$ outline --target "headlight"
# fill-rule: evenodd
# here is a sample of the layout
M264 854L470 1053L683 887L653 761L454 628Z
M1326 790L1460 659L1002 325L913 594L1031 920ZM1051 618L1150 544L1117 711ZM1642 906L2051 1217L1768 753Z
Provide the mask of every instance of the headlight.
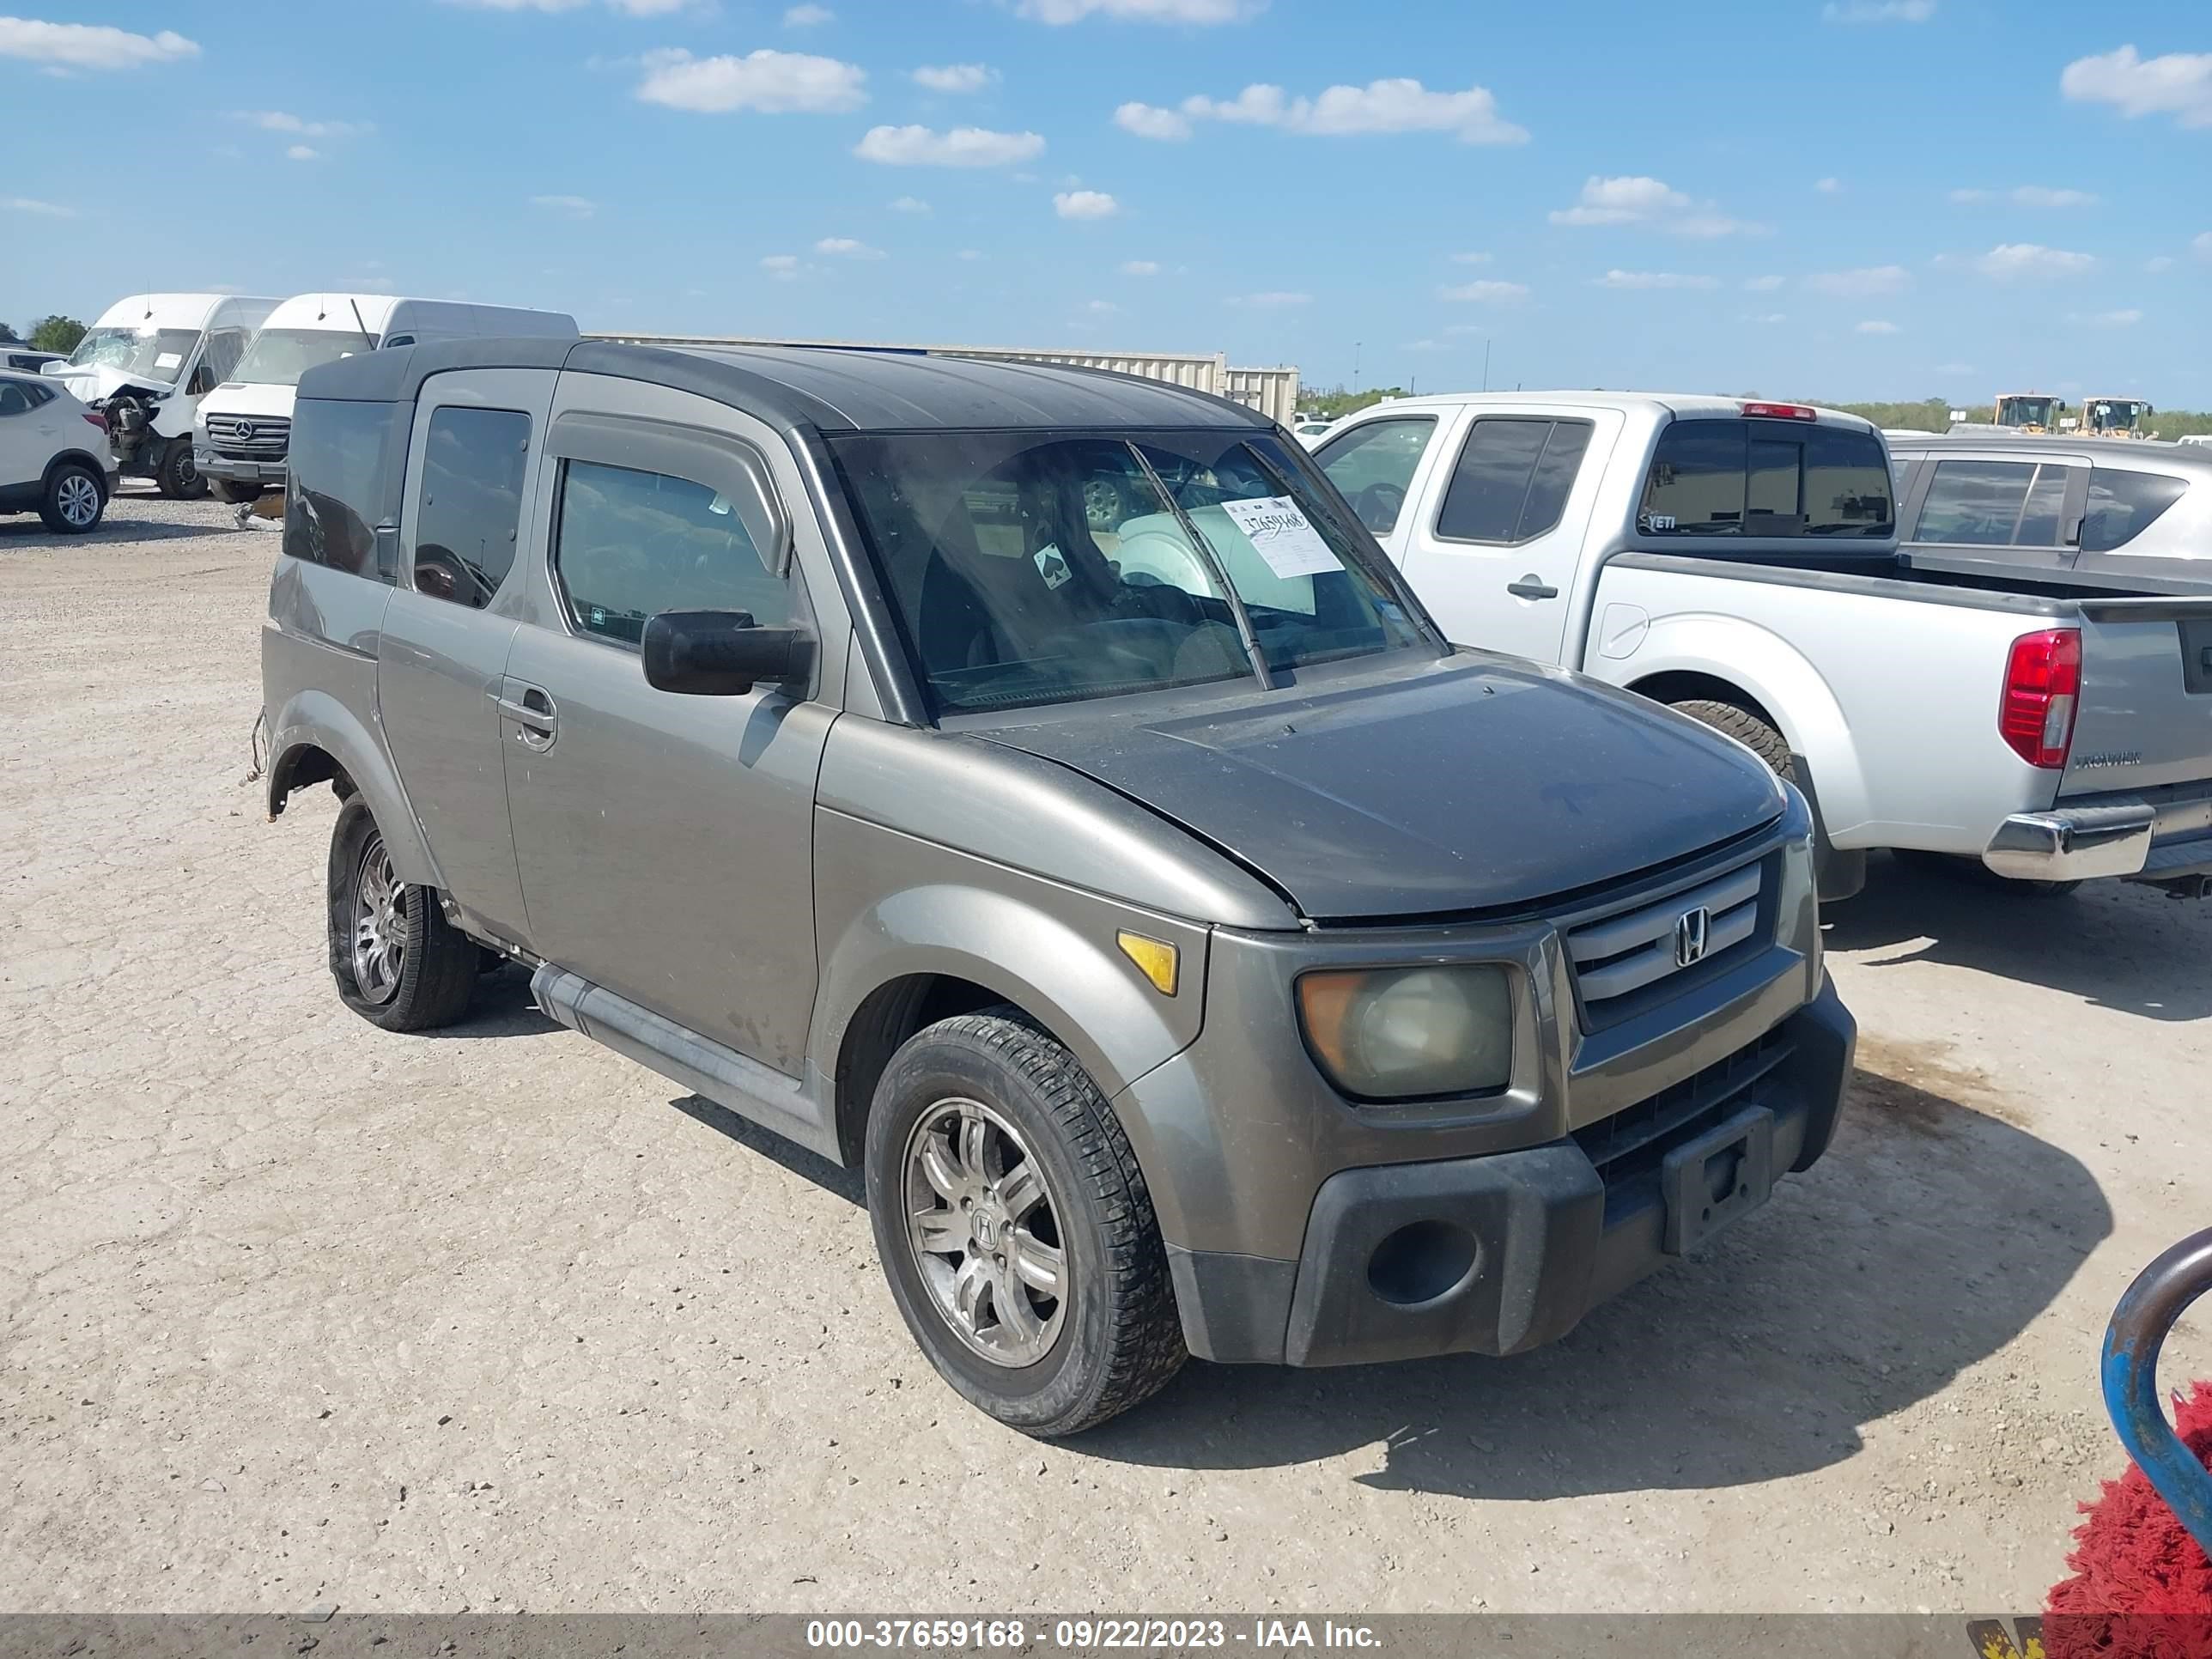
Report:
M1341 1091L1353 1097L1387 1100L1477 1093L1503 1089L1510 1079L1514 1019L1507 970L1497 965L1474 965L1308 973L1296 982L1307 1042L1324 1071Z

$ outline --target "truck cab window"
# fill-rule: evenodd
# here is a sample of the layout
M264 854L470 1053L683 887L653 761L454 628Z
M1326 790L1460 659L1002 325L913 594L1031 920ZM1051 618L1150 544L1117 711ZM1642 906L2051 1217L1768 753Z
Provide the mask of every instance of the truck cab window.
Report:
M488 606L514 560L531 432L530 417L520 411L448 405L433 410L423 456L414 558L415 586L421 592L474 608Z
M712 489L679 477L572 459L564 466L554 572L576 627L601 638L635 646L649 617L672 609L746 611L762 626L779 626L792 619L791 582L769 570L732 505Z
M1530 540L1558 527L1593 430L1589 422L1485 417L1475 422L1462 451L1438 514L1435 533L1446 539L1505 544Z
M1359 424L1319 447L1315 458L1367 528L1378 536L1389 533L1404 503L1415 470L1436 427L1433 416L1375 420Z

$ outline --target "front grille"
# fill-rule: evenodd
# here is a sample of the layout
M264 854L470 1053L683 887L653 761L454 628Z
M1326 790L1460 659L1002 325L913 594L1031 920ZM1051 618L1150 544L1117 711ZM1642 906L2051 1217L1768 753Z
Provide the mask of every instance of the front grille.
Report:
M1754 950L1771 926L1762 902L1770 858L1764 856L1662 898L1571 927L1565 939L1585 1019L1594 1027L1611 1024L1688 987L1693 981Z
M286 417L210 415L206 424L210 445L217 453L263 460L283 459L287 453L290 421Z
M1611 1195L1658 1169L1667 1152L1706 1132L1747 1104L1760 1082L1792 1056L1795 1044L1778 1028L1681 1082L1640 1103L1573 1132L1573 1138L1596 1167Z

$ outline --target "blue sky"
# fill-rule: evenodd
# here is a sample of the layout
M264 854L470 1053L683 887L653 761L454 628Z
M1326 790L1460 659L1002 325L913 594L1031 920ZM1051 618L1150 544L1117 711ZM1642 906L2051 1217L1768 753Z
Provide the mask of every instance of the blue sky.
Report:
M594 329L1226 353L1233 363L1296 362L1310 383L1395 381L1443 390L1492 384L1638 386L1851 398L1942 395L1968 404L2002 389L2136 394L2171 407L2212 408L2212 11L2199 0L1731 0L1511 4L1505 0L388 0L376 6L18 0L45 10L0 20L0 91L13 114L0 182L0 317L93 313L132 289L370 289L561 307Z

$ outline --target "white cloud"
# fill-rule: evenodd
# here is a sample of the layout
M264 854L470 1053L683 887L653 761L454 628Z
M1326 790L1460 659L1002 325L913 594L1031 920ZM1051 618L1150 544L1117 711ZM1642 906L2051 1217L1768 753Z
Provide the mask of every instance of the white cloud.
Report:
M307 161L320 159L321 152L304 143L295 143L288 148L285 153L288 158L295 161Z
M2096 195L2076 189L2026 185L2002 192L2003 199L2015 205L2034 209L2064 209L2094 205L2100 200ZM1957 204L1981 204L1997 199L1999 192L1977 188L1961 188L1949 191L1949 200Z
M2185 129L2212 126L2212 53L2171 53L2145 61L2130 44L2109 53L2083 58L2067 65L2061 76L2061 90L2069 100L2111 104L2130 119L2153 114L2172 114Z
M824 6L811 3L802 3L790 8L784 12L782 21L784 27L790 28L807 28L828 24L834 20L835 13Z
M976 262L983 260L986 256L979 250L969 248L958 251L957 257L963 262Z
M613 9L634 17L647 17L669 15L684 9L693 0L607 0Z
M1711 289L1719 287L1717 279L1709 276L1647 271L1633 271L1614 269L1593 281L1595 285L1619 290Z
M796 279L801 270L801 262L796 255L779 254L763 257L759 262L761 269L777 280L788 281Z
M1374 80L1364 87L1333 84L1314 97L1291 96L1281 87L1255 82L1228 100L1193 94L1172 109L1130 101L1116 108L1115 124L1139 137L1164 140L1187 139L1196 122L1211 121L1267 126L1314 136L1419 132L1447 132L1470 144L1517 144L1528 142L1528 131L1499 117L1492 93L1479 85L1455 91L1428 89L1417 79L1401 77Z
M1882 319L1868 319L1861 322L1856 325L1856 331L1861 335L1872 336L1883 336L1896 335L1902 331L1896 323Z
M680 48L647 52L643 60L647 72L635 94L642 100L702 113L749 110L764 112L835 112L855 109L866 101L863 69L828 57L762 49L743 57L724 55L699 59Z
M2122 328L2132 326L2143 319L2144 313L2139 308L2130 307L2112 310L2091 314L2080 319L2093 326L2101 328Z
M1785 278L1778 275L1764 275L1745 280L1743 286L1746 291L1759 293L1778 291L1785 283Z
M1973 267L1985 276L2002 282L2021 278L2061 278L2082 275L2095 267L2097 261L2094 255L2029 244L2003 244L1970 261Z
M577 9L590 3L590 0L447 0L447 3L457 4L474 9L507 12L529 11L559 13ZM654 17L674 14L694 3L696 0L606 0L610 9L632 17Z
M1486 252L1462 252L1449 256L1452 263L1470 265L1484 265L1492 263L1493 255Z
M1102 315L1118 313L1121 307L1114 302L1095 299L1087 302L1084 308L1087 313L1096 315Z
M1076 220L1096 220L1112 216L1120 211L1120 205L1112 194L1090 190L1055 192L1053 199L1055 212L1060 218Z
M235 111L234 118L264 131L286 134L302 138L341 138L373 131L371 125L332 121L308 120L285 111Z
M893 210L910 215L928 216L933 210L928 202L910 195L904 195L896 198L890 204Z
M1304 292L1275 290L1260 292L1241 296L1231 296L1228 304L1267 308L1281 308L1303 306L1311 302L1313 295Z
M1030 20L1056 26L1077 23L1094 15L1124 21L1212 26L1238 21L1260 13L1267 0L1017 0L1016 15Z
M21 58L67 70L106 70L129 69L198 56L198 44L167 29L149 37L108 26L52 22L5 15L0 18L0 57Z
M1529 289L1524 284L1500 280L1478 280L1462 284L1443 286L1437 289L1437 298L1449 301L1478 303L1512 303L1525 300L1529 295Z
M1698 204L1656 179L1643 175L1606 178L1593 175L1587 179L1574 206L1550 212L1548 220L1555 225L1576 227L1643 225L1693 238L1711 238L1759 229L1721 214L1711 203Z
M530 199L531 204L536 207L580 219L589 218L596 212L597 204L589 198L570 194L533 195Z
M67 218L77 216L76 209L27 198L0 198L0 210L51 217Z
M1122 263L1118 268L1122 275L1138 277L1150 277L1158 274L1161 268L1158 262L1148 260L1132 259Z
M1812 275L1803 279L1804 285L1814 291L1835 297L1853 298L1900 293L1911 285L1911 276L1904 267L1894 264Z
M912 71L913 81L926 89L946 94L966 94L979 92L1001 78L996 70L980 64L957 64L940 66L921 66Z
M1774 325L1786 323L1789 319L1785 313L1768 313L1747 314L1741 319L1747 323L1761 325Z
M1840 180L1837 177L1830 176L1817 180L1814 187L1817 192L1831 195L1839 193L1843 187Z
M1006 166L1030 160L1044 151L1045 139L1035 132L1008 133L973 127L958 127L941 133L920 125L900 126L881 125L868 130L853 152L860 158L888 165L978 167Z
M2177 262L2172 256L2155 256L2146 263L2145 270L2151 274L2161 274L2172 269Z
M879 259L886 257L882 250L850 237L825 237L814 243L814 252L828 256L863 259Z
M2212 260L2212 230L2200 234L2193 238L2191 246L2192 251L2199 259Z
M1923 23L1931 19L1936 9L1936 0L1832 0L1823 8L1823 21L1842 24Z

